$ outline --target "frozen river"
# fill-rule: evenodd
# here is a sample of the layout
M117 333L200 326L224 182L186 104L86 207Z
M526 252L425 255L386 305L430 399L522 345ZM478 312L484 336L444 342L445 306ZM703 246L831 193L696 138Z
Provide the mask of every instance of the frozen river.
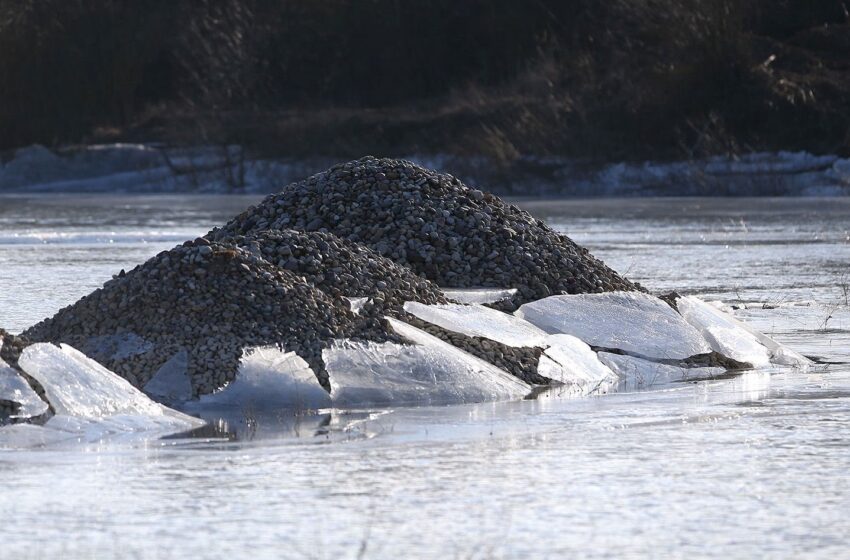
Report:
M724 380L683 384L671 389L570 400L553 394L518 402L275 418L232 419L219 430L232 438L171 439L134 447L113 444L71 449L0 452L0 558L182 558L331 558L436 556L449 558L602 557L841 558L850 554L850 244L850 199L611 199L587 201L519 201L520 205L588 247L612 267L657 292L673 290L742 305L735 313L776 339L825 363L809 371L752 372ZM250 197L106 196L0 197L0 326L17 332L94 289L111 276L220 223L258 199Z

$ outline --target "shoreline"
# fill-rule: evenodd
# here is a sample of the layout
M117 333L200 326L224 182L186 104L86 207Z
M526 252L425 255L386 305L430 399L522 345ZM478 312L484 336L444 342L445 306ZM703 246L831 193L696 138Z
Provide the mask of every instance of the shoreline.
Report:
M546 197L581 198L619 197L767 197L834 197L850 195L850 158L801 152L758 152L734 157L719 156L684 161L662 162L658 161L591 163L569 158L525 156L507 164L498 164L484 157L463 157L440 154L416 154L403 157L422 166L453 174L469 185L484 188L501 196L535 199ZM99 144L53 150L36 145L16 150L0 163L0 194L195 194L268 194L327 168L340 158L329 157L265 159L254 156L239 146L173 148L152 144Z

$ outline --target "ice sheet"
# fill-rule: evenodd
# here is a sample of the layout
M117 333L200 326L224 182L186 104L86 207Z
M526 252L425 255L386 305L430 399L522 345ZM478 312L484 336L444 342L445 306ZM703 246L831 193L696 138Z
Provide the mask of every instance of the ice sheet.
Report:
M134 414L154 416L162 415L162 407L148 398L122 378L68 345L56 346L42 342L25 348L19 360L22 369L38 381L44 387L47 398L57 415L65 415L91 419L99 419L105 416L117 414Z
M654 388L658 388L671 383L699 379L707 379L725 373L725 369L713 367L686 368L654 362L630 356L599 352L599 359L619 377L619 390L624 391L644 390Z
M13 368L0 358L0 400L15 402L19 405L18 410L9 417L16 419L22 419L40 416L48 411L48 406L30 386L28 382ZM0 350L3 345L3 341L0 337Z
M418 318L443 328L470 336L487 338L511 347L546 347L547 333L521 318L477 304L468 305L456 304L428 305L416 302L406 302L403 309Z
M180 350L165 363L159 369L143 388L144 392L161 402L174 403L189 400L193 395L192 385L188 375L188 354L186 350Z
M414 344L405 345L389 342L381 343L340 340L322 353L329 374L334 404L340 406L404 405L412 404L427 405L514 399L521 398L530 392L530 386L497 367L475 357L416 328L395 319L387 318L393 330Z
M61 443L98 442L105 440L134 442L182 432L202 426L204 422L155 403L119 376L67 345L56 346L40 342L25 348L19 360L20 367L44 387L47 398L56 414L42 426L28 425L16 425L0 428L0 448L29 448Z
M714 351L736 360L749 363L756 367L763 367L771 363L769 350L748 330L730 315L705 302L693 296L678 298L676 303L679 312L686 321L702 332Z
M668 305L658 298L643 293L614 292L602 294L563 295L549 297L521 306L515 314L549 333L556 334L560 333L573 335L592 346L619 350L644 357L662 359L681 359L711 351L709 345L699 333Z
M31 418L40 416L48 411L48 404L42 400L21 375L10 367L6 366L0 360L0 400L12 401L20 405L17 411L9 417L19 419Z
M235 380L218 392L203 396L190 407L225 406L251 407L258 409L289 409L298 410L327 408L331 405L330 396L320 385L313 371L303 359L293 352L285 352L274 346L245 349Z
M457 289L443 288L442 291L447 298L462 304L490 304L499 302L513 297L517 293L517 288L485 288Z
M813 362L804 356L770 338L746 323L734 317L721 302L705 302L693 296L688 296L677 299L677 306L685 318L690 321L686 315L690 314L695 322L699 316L710 322L713 318L721 325L727 325L731 329L740 329L752 336L756 341L768 350L770 362L774 364L804 368L809 367ZM742 338L746 338L740 331L736 331Z
M582 393L604 392L617 381L616 375L605 365L598 358L588 345L572 335L557 334L548 336L547 341L550 346L545 350L538 367L538 373L562 383L579 387Z
M119 443L136 443L182 432L201 426L204 422L167 409L161 416L119 415L109 416L98 420L59 415L50 418L44 425L26 424L18 424L0 427L0 449L27 449L66 444L71 445L106 442Z

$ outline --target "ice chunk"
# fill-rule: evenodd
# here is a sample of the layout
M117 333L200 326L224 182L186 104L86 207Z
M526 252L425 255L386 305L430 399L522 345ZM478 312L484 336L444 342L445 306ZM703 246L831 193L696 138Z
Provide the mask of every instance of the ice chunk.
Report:
M360 314L361 311L365 305L371 301L371 298L367 297L346 297L349 301L351 311L356 314Z
M662 359L666 358L681 359L711 351L708 344L699 333L668 305L660 299L643 293L613 292L600 294L562 295L549 297L521 306L515 314L549 333L572 334L591 346L619 350L644 357Z
M36 417L46 413L49 407L47 403L43 401L22 376L12 368L7 366L0 359L0 400L17 403L20 407L9 417L22 419Z
M685 320L701 331L713 349L727 357L759 367L770 365L770 352L754 335L732 316L693 296L678 298L676 304L679 312Z
M259 409L294 409L298 410L328 408L331 404L329 393L319 383L313 371L303 359L293 352L285 352L274 346L249 349L244 352L235 380L218 392L201 397L197 406L230 406L251 407Z
M443 288L442 291L447 298L462 304L490 304L500 302L512 298L518 290L514 288L483 288L457 289Z
M511 347L546 347L547 333L521 318L476 304L470 305L455 304L427 305L416 302L406 302L403 309L418 318L448 330L471 336L487 338Z
M25 348L19 360L20 367L43 386L48 400L57 414L93 419L115 414L135 414L157 416L162 414L161 407L120 377L73 348L64 344L59 347L42 342Z
M16 419L34 418L46 413L49 407L30 386L28 382L14 369L7 364L4 360L0 357L0 400L17 403L18 409L9 417ZM0 351L3 345L3 341L0 337Z
M641 390L658 387L672 383L697 379L707 379L725 373L724 368L710 367L687 368L655 362L631 356L600 352L598 355L600 360L620 378L619 386L620 390Z
M547 341L549 346L541 357L538 367L538 373L551 379L579 387L582 393L603 392L618 380L616 375L605 365L598 358L588 345L572 335L557 334L548 336Z
M47 398L56 414L42 426L21 427L17 425L0 428L0 447L31 447L58 443L63 441L84 442L121 439L134 441L178 433L202 426L204 422L155 403L123 379L69 346L58 347L44 342L25 347L18 364L44 387Z
M329 375L334 405L350 406L420 404L445 404L522 398L530 392L530 386L497 367L477 358L410 325L391 318L386 318L393 330L414 344L404 345L390 342L380 343L346 340L338 341L322 352Z
M681 301L686 300L684 309L701 308L706 315L712 313L717 317L747 332L768 350L770 357L770 362L777 365L784 365L804 368L810 366L813 362L804 356L777 342L766 335L758 331L748 324L739 320L729 313L731 309L716 302L705 302L692 296L688 296L678 299L677 303L680 313L684 313Z
M186 350L180 350L165 363L159 369L143 388L145 393L161 401L172 403L185 401L191 398L193 394L192 386L188 374L188 354Z

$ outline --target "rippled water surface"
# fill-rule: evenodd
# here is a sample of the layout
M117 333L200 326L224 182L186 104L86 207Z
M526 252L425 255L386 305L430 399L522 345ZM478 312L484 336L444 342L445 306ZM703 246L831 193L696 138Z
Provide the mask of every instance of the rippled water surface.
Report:
M161 557L329 558L435 556L453 558L530 557L608 557L841 558L850 555L850 329L850 202L842 199L640 199L517 202L589 248L610 265L655 291L675 290L743 305L735 314L823 364L806 373L788 369L748 373L721 381L690 383L669 389L573 400L550 395L522 402L273 418L231 418L225 427L235 440L203 438L154 441L141 448L106 444L96 447L0 453L0 558ZM0 325L16 332L91 291L113 274L218 224L256 200L242 197L0 197Z

